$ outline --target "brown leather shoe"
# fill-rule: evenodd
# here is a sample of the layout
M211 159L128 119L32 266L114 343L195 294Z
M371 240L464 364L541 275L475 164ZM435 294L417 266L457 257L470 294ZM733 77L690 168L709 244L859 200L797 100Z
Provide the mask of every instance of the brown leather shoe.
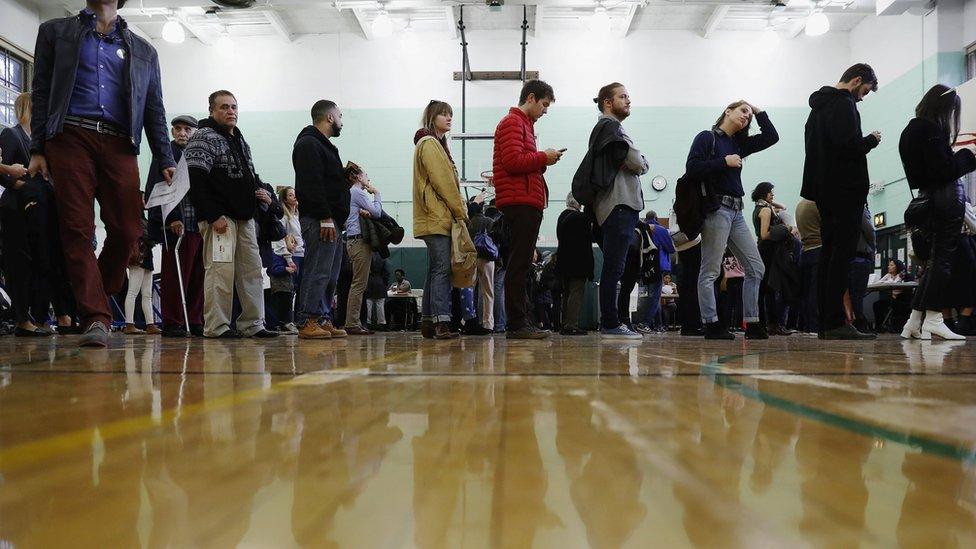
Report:
M332 337L330 333L321 327L315 319L308 319L299 331L298 337L302 339L329 339Z
M159 335L163 332L162 331L159 327L153 324L148 324L145 330L145 333L149 335Z
M459 333L451 331L448 323L444 322L438 322L434 327L434 338L443 340L448 339L454 339L459 337Z
M326 321L321 325L322 329L330 333L331 337L336 338L342 338L347 336L348 334L346 330L337 328L331 321Z
M126 324L122 331L126 335L140 335L145 333L144 331L139 329L133 324Z
M361 326L354 326L345 328L345 332L349 335L359 336L360 335L370 335L374 334L374 332L365 328Z

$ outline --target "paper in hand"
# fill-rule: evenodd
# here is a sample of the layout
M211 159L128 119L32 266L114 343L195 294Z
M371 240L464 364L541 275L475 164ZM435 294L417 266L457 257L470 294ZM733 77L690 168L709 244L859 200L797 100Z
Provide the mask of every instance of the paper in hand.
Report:
M162 206L162 219L167 219L168 215L180 202L190 189L190 182L187 163L184 156L177 165L175 173L171 184L166 184L165 181L160 181L153 186L151 194L149 198L146 202L146 209L158 206Z

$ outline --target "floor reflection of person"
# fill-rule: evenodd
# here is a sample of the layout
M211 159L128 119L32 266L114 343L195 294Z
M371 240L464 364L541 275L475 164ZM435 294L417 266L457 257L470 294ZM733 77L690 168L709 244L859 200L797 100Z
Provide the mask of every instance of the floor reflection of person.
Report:
M770 405L764 405L754 439L752 453L753 469L750 479L750 485L756 493L766 493L772 485L773 477L776 471L783 462L797 432L798 424L798 416ZM760 392L767 393L773 382L758 380L758 387Z
M556 447L566 466L566 474L570 481L570 494L574 505L586 528L588 545L595 548L623 548L647 514L647 508L639 498L643 482L643 474L638 465L635 449L621 434L608 428L607 422L594 417L592 406L587 398L563 392L554 397L557 423Z

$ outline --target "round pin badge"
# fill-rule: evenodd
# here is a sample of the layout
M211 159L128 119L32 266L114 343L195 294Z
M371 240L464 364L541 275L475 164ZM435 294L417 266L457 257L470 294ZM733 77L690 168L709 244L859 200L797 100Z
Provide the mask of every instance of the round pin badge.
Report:
M120 48L118 49L117 49L116 53L119 58L124 60L125 58L125 53L124 49Z

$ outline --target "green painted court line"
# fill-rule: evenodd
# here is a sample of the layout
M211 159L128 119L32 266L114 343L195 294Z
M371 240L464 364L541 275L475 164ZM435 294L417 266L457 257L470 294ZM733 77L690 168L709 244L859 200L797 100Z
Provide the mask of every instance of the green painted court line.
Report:
M721 365L747 356L764 353L746 353L735 355L726 355L711 363L702 365L702 373L720 386L734 391L752 400L760 402L807 419L811 419L831 426L866 436L874 437L920 450L925 453L956 460L968 465L976 465L976 450L967 447L935 440L924 436L871 424L867 422L823 410L788 399L776 396L745 385L734 377L720 372Z

